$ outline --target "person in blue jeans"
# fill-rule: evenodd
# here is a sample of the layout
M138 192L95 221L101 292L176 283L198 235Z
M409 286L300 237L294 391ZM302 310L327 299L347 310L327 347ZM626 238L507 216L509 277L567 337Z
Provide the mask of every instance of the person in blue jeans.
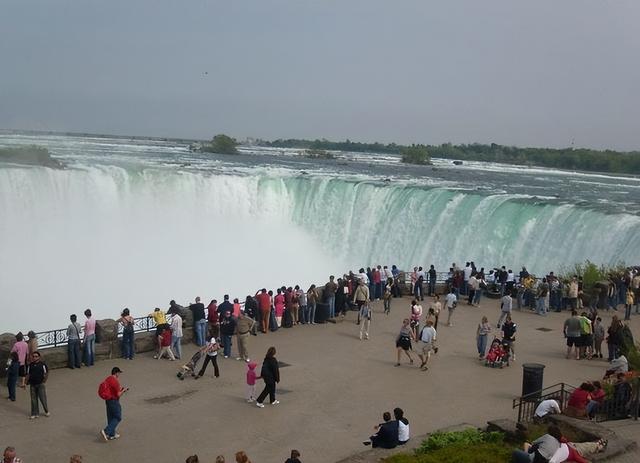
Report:
M122 387L119 382L119 377L122 372L117 366L111 369L111 375L101 383L98 391L100 396L104 400L106 405L107 426L100 432L105 441L117 439L121 436L116 432L118 424L122 421L122 410L120 402L120 397L130 389Z
M96 322L94 318L92 317L92 313L90 309L84 310L84 314L87 319L84 325L84 333L83 346L84 362L86 366L91 366L94 364L95 356L95 338Z
M81 342L80 335L81 327L79 323L77 323L77 316L73 313L70 317L71 322L67 328L68 350L68 366L72 369L81 367L81 348L80 350Z
M231 315L231 311L225 311L224 315L220 322L220 330L223 346L223 352L225 358L229 358L231 354L232 338L235 332L236 326L236 320Z
M134 339L134 320L131 316L128 308L125 308L121 314L121 318L119 319L119 323L123 326L122 337L122 357L126 359L132 360L134 356L135 352Z
M19 369L20 365L19 360L18 353L14 351L10 355L10 363L6 369L7 373L7 385L9 397L8 397L10 401L16 401L16 390L17 382L19 375Z

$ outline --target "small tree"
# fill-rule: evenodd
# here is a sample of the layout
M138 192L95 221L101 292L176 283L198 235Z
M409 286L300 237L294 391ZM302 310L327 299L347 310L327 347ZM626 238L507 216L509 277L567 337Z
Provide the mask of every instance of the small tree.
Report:
M431 163L427 148L426 146L421 144L417 145L413 144L412 146L401 148L402 162L407 163L423 165L427 165Z
M210 143L208 143L203 146L203 150L209 152L224 154L237 154L237 143L235 139L228 136L224 134L219 134L214 136Z

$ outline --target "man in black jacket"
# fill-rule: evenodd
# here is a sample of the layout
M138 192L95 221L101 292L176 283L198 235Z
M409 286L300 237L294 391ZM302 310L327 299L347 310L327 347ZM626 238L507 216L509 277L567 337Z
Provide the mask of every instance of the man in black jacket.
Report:
M224 314L220 321L220 333L222 341L224 353L224 358L228 358L231 354L232 338L236 330L237 321L231 316L231 311L227 310Z
M375 448L378 447L391 449L396 447L398 444L398 421L394 420L391 420L391 414L388 412L384 412L383 417L384 422L378 425L373 428L378 431L370 437L370 441L362 442L366 445L371 445Z
M190 305L189 308L193 314L193 319L194 329L196 336L196 341L197 345L201 347L205 345L206 341L206 335L207 321L205 315L205 309L204 304L200 302L200 297L196 297L195 303Z
M40 353L37 351L32 354L32 360L27 369L26 383L30 385L31 407L31 412L30 419L34 419L39 417L39 402L42 403L43 409L46 417L50 416L47 403L46 390L45 386L48 376L48 368L46 364L41 361Z

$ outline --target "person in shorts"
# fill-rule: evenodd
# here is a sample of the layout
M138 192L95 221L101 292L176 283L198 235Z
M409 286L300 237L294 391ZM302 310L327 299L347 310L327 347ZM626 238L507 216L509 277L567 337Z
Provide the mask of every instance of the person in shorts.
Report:
M427 365L430 359L431 353L437 353L437 348L435 345L437 334L435 329L433 326L433 321L429 319L426 322L425 326L420 333L418 343L418 355L422 362L420 366L421 370L425 371L428 369Z
M567 350L566 359L570 358L572 349L575 349L575 356L576 360L580 360L580 350L581 344L580 340L582 332L582 324L579 316L576 310L572 310L570 318L565 321L563 330L567 345Z

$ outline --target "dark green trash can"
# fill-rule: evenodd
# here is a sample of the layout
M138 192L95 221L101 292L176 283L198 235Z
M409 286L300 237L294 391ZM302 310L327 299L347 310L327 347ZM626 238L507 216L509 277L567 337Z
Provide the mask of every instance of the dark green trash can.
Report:
M522 365L523 369L522 396L525 397L527 401L536 401L540 399L540 392L543 387L543 372L545 365L534 363L526 363Z

